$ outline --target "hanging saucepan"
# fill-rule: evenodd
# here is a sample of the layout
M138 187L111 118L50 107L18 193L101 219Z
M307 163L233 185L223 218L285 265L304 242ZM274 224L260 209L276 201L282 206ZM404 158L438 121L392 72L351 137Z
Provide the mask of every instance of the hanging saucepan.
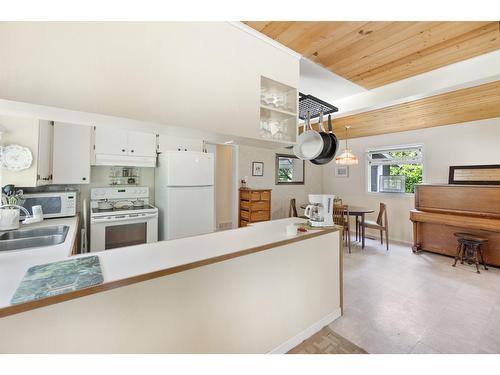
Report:
M298 144L294 148L294 152L297 157L303 160L311 160L317 158L321 153L323 149L323 139L321 135L310 127L310 114L308 110L305 121L304 130L298 137Z
M323 121L323 112L321 111L319 115L318 124L319 129L319 133L322 138L323 142L323 147L322 151L314 160L318 159L322 159L328 156L333 146L332 140L328 133L325 131Z
M331 143L331 147L328 151L326 155L324 157L321 155L317 158L313 160L309 160L314 164L319 165L323 165L328 163L334 158L336 153L338 149L338 140L336 136L334 135L332 125L331 115L329 115L328 118L328 127L329 133L324 133L327 134L329 138ZM322 129L324 131L322 124L321 123Z

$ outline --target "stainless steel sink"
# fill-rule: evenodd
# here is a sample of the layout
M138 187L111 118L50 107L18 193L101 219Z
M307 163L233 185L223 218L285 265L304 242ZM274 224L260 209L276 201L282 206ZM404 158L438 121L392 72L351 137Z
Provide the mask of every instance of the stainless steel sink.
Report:
M23 229L7 231L0 234L0 251L18 250L35 247L41 247L55 245L63 243L65 240L70 226L57 226L44 227L29 229Z

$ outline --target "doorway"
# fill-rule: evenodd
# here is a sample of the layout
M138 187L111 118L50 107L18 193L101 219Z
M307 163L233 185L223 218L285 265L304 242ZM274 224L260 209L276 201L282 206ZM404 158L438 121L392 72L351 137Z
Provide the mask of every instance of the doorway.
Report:
M215 170L215 187L214 191L215 197L215 231L227 230L238 227L238 215L237 211L238 197L238 172L237 168L238 152L238 146L230 144L215 144L207 143L207 151L214 154Z

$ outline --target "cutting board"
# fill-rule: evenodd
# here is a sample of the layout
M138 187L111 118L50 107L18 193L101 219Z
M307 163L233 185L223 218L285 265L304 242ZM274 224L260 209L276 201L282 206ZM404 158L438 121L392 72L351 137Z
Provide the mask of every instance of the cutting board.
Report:
M91 256L87 257L66 260L39 265L29 268L11 300L11 304L17 304L40 299L73 291L85 288L102 283L103 279L102 272L98 256Z

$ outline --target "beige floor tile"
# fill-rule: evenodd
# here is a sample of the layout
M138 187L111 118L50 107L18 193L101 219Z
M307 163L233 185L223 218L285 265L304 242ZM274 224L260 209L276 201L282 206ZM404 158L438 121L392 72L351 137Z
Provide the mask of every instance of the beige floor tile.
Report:
M345 301L344 316L331 324L331 329L371 353L500 353L500 320L500 270L492 267L478 275L472 267L464 264L457 267L451 267L452 258L430 253L413 254L408 245L392 244L389 253L376 241L367 240L367 246L361 251L359 244L354 244L351 255L345 252L344 263L344 295Z

